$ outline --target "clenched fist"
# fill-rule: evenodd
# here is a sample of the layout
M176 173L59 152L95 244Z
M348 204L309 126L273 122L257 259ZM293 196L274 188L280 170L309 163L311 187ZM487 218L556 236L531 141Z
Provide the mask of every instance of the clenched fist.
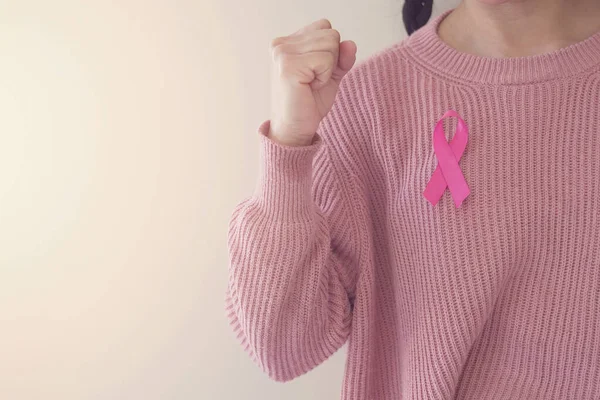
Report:
M332 28L330 21L326 19L319 19L288 36L278 37L271 41L270 48L274 65L272 88L272 112L269 135L274 141L287 145L298 146L311 144L319 124L331 109L337 93L341 79L355 65L357 48L355 43L349 40L341 42L340 32Z

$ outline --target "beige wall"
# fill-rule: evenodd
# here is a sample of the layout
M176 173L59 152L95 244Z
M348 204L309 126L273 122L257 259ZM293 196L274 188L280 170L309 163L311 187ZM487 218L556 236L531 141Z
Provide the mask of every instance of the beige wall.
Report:
M328 17L345 38L352 38L359 46L359 59L402 38L401 0L355 1L208 0L190 1L0 1L0 399L107 399L338 399L345 355L341 351L316 371L284 385L269 381L240 349L226 322L223 301L227 275L226 228L232 207L252 190L258 167L258 152L255 129L269 113L269 40L321 17Z

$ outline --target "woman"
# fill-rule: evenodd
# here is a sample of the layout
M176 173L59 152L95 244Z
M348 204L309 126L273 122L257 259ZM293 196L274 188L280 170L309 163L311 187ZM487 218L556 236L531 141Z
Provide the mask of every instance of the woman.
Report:
M312 370L348 341L342 399L600 399L600 3L596 0L464 0L457 8L428 21L431 3L411 2L404 7L409 37L355 64L356 44L343 40L324 18L291 35L272 40L273 59L277 69L273 115L259 126L262 168L255 193L235 207L229 227L230 270L227 305L232 324L246 349L271 378L284 382Z

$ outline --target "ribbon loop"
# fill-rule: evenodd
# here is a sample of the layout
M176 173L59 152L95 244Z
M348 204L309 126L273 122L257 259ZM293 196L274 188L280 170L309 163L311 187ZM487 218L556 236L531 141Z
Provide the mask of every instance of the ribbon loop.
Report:
M457 112L453 110L448 110L436 124L433 134L433 148L437 158L438 164L423 193L424 197L435 206L442 196L447 186L450 191L457 209L469 194L470 190L468 186L458 163L464 152L468 139L468 127L464 121ZM443 127L443 120L448 117L456 117L458 120L456 131L449 144L446 139Z

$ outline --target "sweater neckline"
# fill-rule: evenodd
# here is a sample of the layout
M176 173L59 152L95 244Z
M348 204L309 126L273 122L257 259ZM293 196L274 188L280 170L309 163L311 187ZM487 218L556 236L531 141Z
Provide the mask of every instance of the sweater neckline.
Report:
M442 40L438 33L438 29L443 19L454 10L450 9L431 20L424 26L407 38L406 47L414 59L427 68L440 75L471 82L480 83L503 84L526 84L564 78L583 72L595 66L600 66L600 31L583 40L565 47L550 52L528 56L499 58L486 56L480 56L460 51L452 47Z

